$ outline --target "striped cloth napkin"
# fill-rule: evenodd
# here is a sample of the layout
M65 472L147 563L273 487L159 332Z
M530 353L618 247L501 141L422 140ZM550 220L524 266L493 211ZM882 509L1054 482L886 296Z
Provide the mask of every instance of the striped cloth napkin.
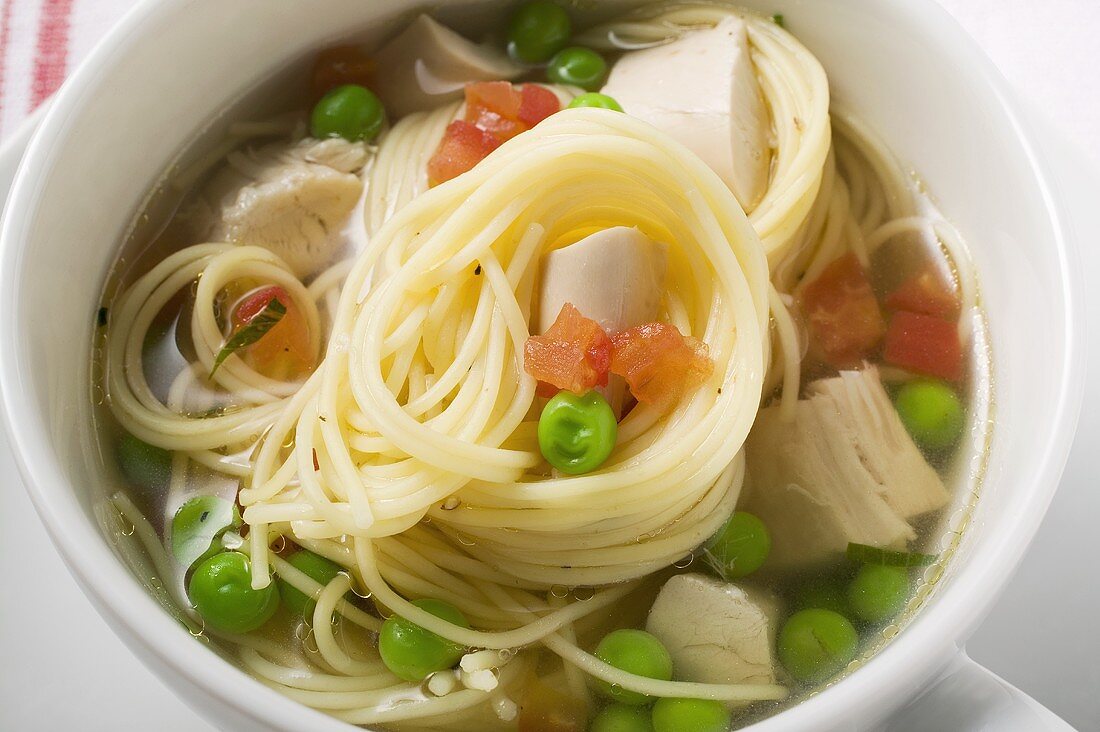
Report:
M59 87L67 75L137 0L0 0L0 140L6 139L19 127L20 123Z

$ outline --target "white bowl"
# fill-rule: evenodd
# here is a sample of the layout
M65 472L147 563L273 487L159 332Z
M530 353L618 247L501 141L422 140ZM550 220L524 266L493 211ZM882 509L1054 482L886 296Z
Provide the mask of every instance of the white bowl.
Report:
M100 290L129 223L170 161L244 91L313 51L407 8L397 0L327 0L304 3L291 0L148 0L132 12L63 87L25 157L7 209L0 242L0 373L8 428L28 490L47 528L78 582L120 637L179 694L221 727L237 730L341 730L348 726L293 702L237 670L173 621L128 568L137 551L108 541L95 514L104 497L94 487L102 470L91 427L90 346ZM925 609L890 645L847 679L753 729L862 729L874 727L951 668L953 682L934 688L936 714L963 711L978 717L1039 729L1041 713L963 659L959 650L995 600L1034 534L1058 482L1073 432L1082 392L1084 340L1078 271L1062 222L1058 192L1049 188L1044 167L993 66L933 0L754 0L745 4L785 15L790 27L824 62L836 95L881 134L901 158L914 162L948 216L970 242L990 320L995 376L995 428L985 485L959 551ZM1002 693L1000 706L972 699L954 705L944 690L962 680Z

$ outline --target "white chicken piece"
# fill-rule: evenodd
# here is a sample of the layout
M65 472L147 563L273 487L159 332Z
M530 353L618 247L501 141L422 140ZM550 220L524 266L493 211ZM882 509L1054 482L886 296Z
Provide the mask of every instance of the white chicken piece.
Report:
M215 213L210 239L265 247L281 257L298 277L306 279L331 264L343 243L339 232L363 192L363 182L357 174L367 161L368 153L365 145L338 139L322 140L306 139L294 144L273 144L260 149L229 154L227 166L206 189L205 196Z
M797 569L821 563L844 553L849 542L901 549L917 535L907 520L944 506L950 498L937 473L925 460L900 421L874 367L866 367L859 371L846 371L808 386L808 398L799 401L792 421L784 420L777 406L761 410L746 444L749 479L738 508L758 515L770 529L773 547L765 566L777 570Z
M721 177L747 212L752 212L767 189L771 156L769 147L770 119L752 63L746 25L740 17L728 17L712 28L692 31L669 43L624 54L614 66L602 91L617 100L627 113L646 121L670 135L693 151Z
M636 228L618 226L596 232L570 245L549 252L542 260L538 331L545 332L553 323L564 304L571 303L585 316L599 323L609 334L655 320L658 314L667 264L667 246L652 240Z
M445 103L461 98L465 84L470 82L514 79L523 73L524 69L509 59L506 54L492 47L475 44L427 15L422 14L374 55L378 71L372 88L384 102L390 117L396 119L415 112L431 110Z
M776 679L773 652L779 609L777 599L765 593L737 586L694 573L674 576L662 587L648 615L645 629L658 638L669 651L678 680L695 682L726 684L751 684L774 683Z
M597 322L610 334L657 320L667 266L667 246L652 240L636 228L619 226L602 230L572 244L550 252L543 257L537 316L538 333L543 333L552 325L565 304L570 303L584 316ZM604 392L609 403L618 415L625 389L621 379L613 378Z
M808 387L809 396L831 399L842 421L842 428L859 450L862 465L885 501L899 517L907 520L941 508L948 502L950 497L938 474L926 460L906 429L878 377L877 369L869 367L859 371L841 371L838 377L819 380ZM867 449L873 435L875 449Z

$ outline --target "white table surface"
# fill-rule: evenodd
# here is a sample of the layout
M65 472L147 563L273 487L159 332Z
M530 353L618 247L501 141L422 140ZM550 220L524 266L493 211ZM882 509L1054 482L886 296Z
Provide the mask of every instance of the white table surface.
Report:
M156 729L160 732L205 732L214 729L189 710L140 665L97 616L71 579L45 534L18 479L6 444L0 446L0 583L0 730L7 731ZM967 647L972 656L1033 695L1080 730L1100 730L1100 572L1094 538L1100 518L1100 455L1094 447L1100 443L1100 350L1095 341L1090 351L1090 377L1080 431L1062 486L1023 565L991 615ZM1038 124L1049 130L1044 153L1055 162L1061 185L1075 194L1075 222L1088 246L1100 229L1100 177L1094 166L1100 159L1100 2L1095 0L940 0L971 32L1033 108ZM1100 247L1082 252L1093 282L1100 277ZM1100 323L1100 292L1089 292L1090 321Z

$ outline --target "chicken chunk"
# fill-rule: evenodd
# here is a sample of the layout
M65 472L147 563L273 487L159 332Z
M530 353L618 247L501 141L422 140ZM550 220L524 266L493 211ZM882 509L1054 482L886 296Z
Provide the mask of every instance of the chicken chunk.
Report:
M902 549L917 536L908 520L944 506L950 498L935 470L928 464L901 423L874 367L868 367L816 382L808 387L808 398L799 401L793 420L785 421L776 406L761 411L746 444L749 477L739 508L756 514L769 526L773 548L765 566L772 569L796 569L824 562L843 553L850 542Z
M660 639L671 655L677 678L686 681L730 684L774 683L776 679L773 652L779 608L777 599L765 593L716 580L700 574L686 574L671 577L661 589L648 615L646 630Z
M294 144L274 144L260 149L230 154L226 168L209 185L204 195L213 209L213 224L209 237L214 240L262 246L280 256L298 277L305 279L330 265L344 242L338 232L358 202L364 185L357 173L364 167L368 154L365 145L338 139L323 140L307 139Z
M583 315L596 321L610 334L657 319L666 267L667 247L650 239L636 228L618 226L594 233L573 244L550 252L543 257L539 301L539 327L541 333L552 324L565 303L572 303Z
M513 79L521 75L524 69L513 62L502 52L492 47L477 45L423 13L402 32L379 50L374 56L378 70L372 88L385 103L388 113L395 119L415 112L431 110L446 102L457 100L462 97L464 85L469 82Z
M693 151L721 177L747 212L751 212L766 192L771 157L769 147L770 119L752 63L746 25L741 18L730 16L712 28L692 31L667 44L626 53L614 66L602 91L616 99L627 113L646 121L670 135Z

